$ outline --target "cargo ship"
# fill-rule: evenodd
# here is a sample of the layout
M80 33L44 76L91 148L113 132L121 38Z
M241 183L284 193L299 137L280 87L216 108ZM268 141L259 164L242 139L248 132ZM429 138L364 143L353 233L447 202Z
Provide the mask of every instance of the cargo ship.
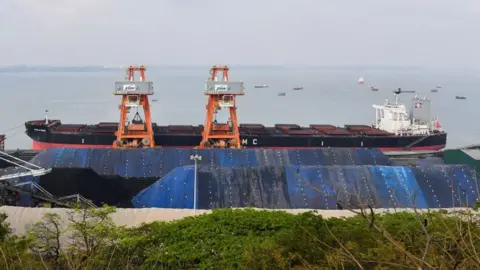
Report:
M224 105L235 119L224 124L220 130L228 130L237 133L237 137L230 137L240 148L261 148L292 149L334 147L359 148L377 148L383 151L433 151L440 150L446 146L447 133L443 131L438 121L430 118L430 109L431 101L425 98L413 97L410 111L406 105L398 102L398 93L394 102L385 101L384 105L373 105L376 117L373 125L345 125L341 127L328 124L312 124L306 127L295 124L277 124L271 127L267 127L261 124L237 124L236 112L232 114L232 108L235 109L234 97L243 93L243 83L236 84L229 81L221 85L221 91L215 84L215 91L211 90L206 91L210 101L218 103L206 105L215 111ZM116 122L103 122L96 124L64 124L58 119L49 119L47 114L44 119L25 122L26 133L33 141L32 149L37 150L55 148L111 148L121 144L119 132L123 132L127 127ZM148 145L159 147L192 148L207 145L204 125L176 125L160 126L154 123L142 120L138 112L130 123L135 125L151 132L151 137L142 137L141 141ZM215 127L212 119L208 119L214 113L207 110L207 118L206 124L211 132ZM211 144L210 147L229 147L223 142L219 144ZM209 85L217 82L216 76L212 75ZM239 86L239 90L228 92L231 86ZM213 95L222 96L224 103L219 103L219 98L212 98ZM220 136L210 135L210 138L217 138ZM121 117L120 123L124 122L125 117ZM153 142L147 138L153 138Z

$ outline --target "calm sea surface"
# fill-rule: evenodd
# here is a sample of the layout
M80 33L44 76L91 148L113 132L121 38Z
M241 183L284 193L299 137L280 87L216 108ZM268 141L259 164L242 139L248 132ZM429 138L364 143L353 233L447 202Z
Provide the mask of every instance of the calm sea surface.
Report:
M438 114L443 128L448 132L448 147L455 147L480 142L480 126L476 118L480 113L479 98L480 74L470 71L430 69L363 69L321 68L317 69L243 68L231 67L230 80L244 80L247 95L238 98L239 121L243 123L261 123L267 125L278 123L296 123L301 125L318 124L372 124L375 114L372 104L382 104L386 98L393 99L392 89L400 87L405 90L415 90L417 94L432 99L432 115ZM44 118L44 111L49 109L49 119L61 119L63 123L94 123L119 120L118 105L121 99L112 95L114 81L124 79L124 70L97 72L34 72L0 73L1 96L3 105L0 110L2 117L0 133L7 131L6 148L29 148L32 142L24 133L23 123L28 120ZM160 101L152 104L152 117L157 124L204 124L206 98L203 93L204 82L208 76L209 67L169 69L158 68L148 70L147 77L155 83L155 98ZM405 94L400 98L410 106L411 94ZM260 84L269 84L270 88L256 89L252 86ZM365 85L357 85L358 76L364 76ZM443 85L437 94L429 92L437 85ZM379 87L379 92L370 92L369 85ZM455 100L455 95L464 95L468 100ZM296 86L304 86L304 91L291 91ZM276 96L278 92L287 92L285 97Z

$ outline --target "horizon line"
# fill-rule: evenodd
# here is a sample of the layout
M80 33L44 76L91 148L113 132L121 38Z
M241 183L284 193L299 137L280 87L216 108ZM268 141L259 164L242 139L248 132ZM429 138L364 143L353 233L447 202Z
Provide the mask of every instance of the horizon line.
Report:
M238 68L267 68L288 69L295 68L318 69L327 69L331 68L338 69L377 69L381 68L394 69L453 69L476 70L479 68L471 67L445 66L432 66L410 65L300 65L292 64L288 65L272 64L230 64L226 66ZM11 69L80 69L84 68L107 69L124 69L131 65L130 64L106 65L96 64L74 65L45 65L13 64L5 65L0 65L0 70ZM148 68L200 68L211 67L215 64L151 64L144 64L142 65ZM134 66L138 65L132 64Z

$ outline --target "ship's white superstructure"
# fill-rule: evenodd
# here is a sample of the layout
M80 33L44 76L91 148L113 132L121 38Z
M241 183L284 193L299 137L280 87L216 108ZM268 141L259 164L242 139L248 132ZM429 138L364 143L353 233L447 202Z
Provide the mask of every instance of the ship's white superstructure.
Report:
M430 117L430 101L425 98L420 98L416 97L412 99L413 105L411 111L409 112L404 104L398 102L398 96L395 97L395 102L389 102L388 98L383 105L373 105L376 111L376 118L373 127L382 130L401 136L410 135L429 135L435 132L442 132L442 130L438 118L432 120Z

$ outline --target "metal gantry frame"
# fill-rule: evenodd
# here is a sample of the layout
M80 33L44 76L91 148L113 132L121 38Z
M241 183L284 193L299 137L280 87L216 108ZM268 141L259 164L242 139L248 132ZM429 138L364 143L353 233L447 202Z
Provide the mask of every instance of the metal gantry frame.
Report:
M92 202L81 195L79 194L72 194L74 195L64 196L56 199L59 201L75 201L76 204L84 204L88 206L93 208L97 208L98 207L94 204Z
M116 139L113 143L113 148L139 148L137 147L151 148L155 146L150 108L150 104L148 96L154 94L153 89L153 83L146 80L145 74L146 70L145 66L130 66L127 70L127 76L126 81L116 82L116 89L114 93L116 95L122 96L122 102L119 107L120 111L120 119L118 129L116 132ZM144 116L145 120L142 120L138 111L131 123L128 123L127 118L131 108L142 108L144 112ZM140 73L139 79L137 81L134 76L137 71Z
M201 142L198 148L241 148L238 119L237 116L236 97L244 94L244 86L242 81L229 81L229 67L225 65L214 65L210 71L210 76L205 85L205 94L208 98L208 102L206 108L206 118ZM222 109L228 110L229 116L229 121L225 124L216 123L215 114ZM219 79L219 74L222 77Z
M68 201L72 199L76 199L76 204L82 204L91 207L97 207L93 203L82 196L78 194L57 198L37 183L30 181L14 184L8 183L8 180L28 176L42 176L50 173L53 169L46 169L30 162L26 161L2 151L0 151L0 159L15 166L18 168L25 170L24 172L12 173L0 176L0 181L8 184L3 187L9 190L17 192L24 192L28 193L34 198L55 203L62 206L71 206ZM25 186L30 186L31 191L30 192L20 189Z
M68 207L74 207L77 205L82 205L93 208L97 208L97 206L87 199L80 194L76 194L57 198L42 187L38 184L29 180L28 182L21 183L5 188L17 192L22 192L29 193L20 188L24 186L30 186L31 191L30 195L34 198L39 200L48 202L56 204L57 206ZM33 192L34 188L39 193Z
M0 176L0 181L3 181L16 178L27 176L40 176L45 175L51 172L52 169L46 169L32 163L23 160L12 155L10 155L2 151L0 151L0 159L17 167L22 168L26 170L25 172L21 172L9 174L4 175ZM19 162L21 162L25 164L25 165L20 164Z

